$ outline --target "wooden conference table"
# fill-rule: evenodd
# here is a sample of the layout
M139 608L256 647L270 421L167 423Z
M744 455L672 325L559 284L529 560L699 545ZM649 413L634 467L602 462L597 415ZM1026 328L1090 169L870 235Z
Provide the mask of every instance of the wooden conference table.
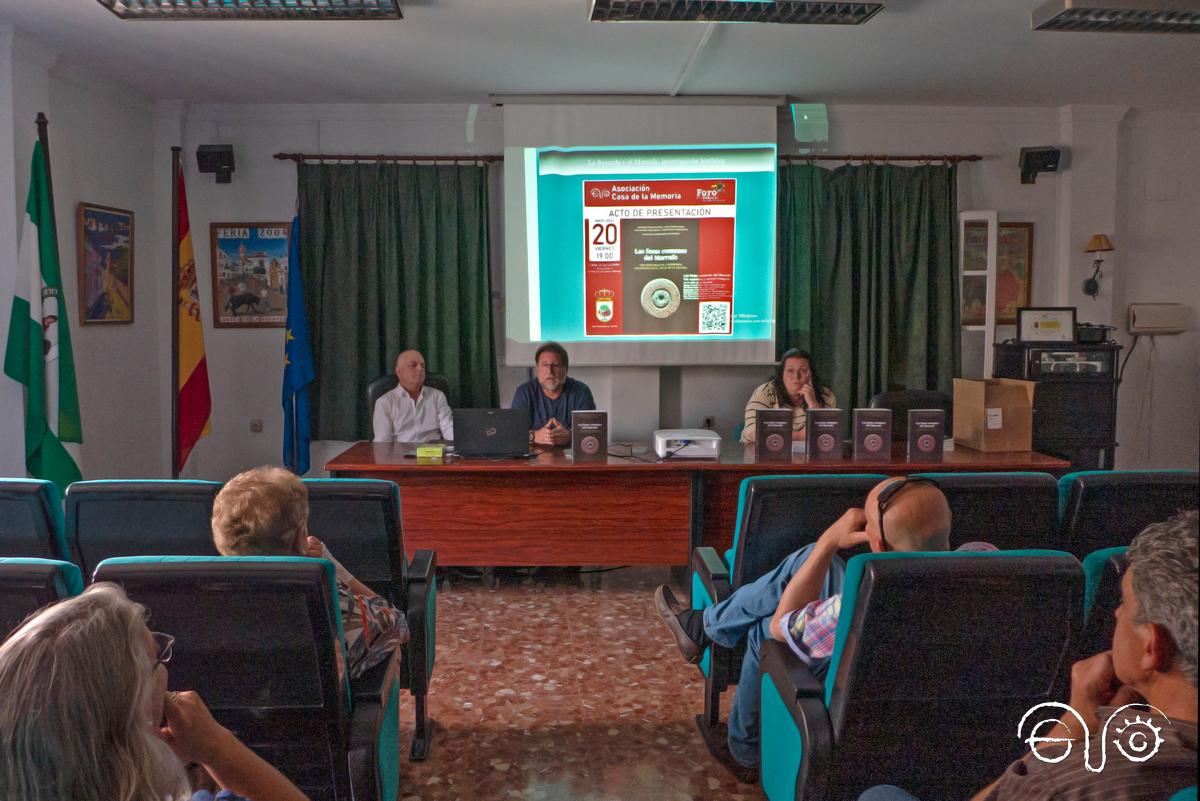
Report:
M400 488L404 545L408 553L425 548L437 550L438 565L540 566L573 565L682 565L688 563L691 548L702 543L722 551L731 546L740 482L749 476L777 474L881 473L893 476L917 472L1036 471L1065 474L1070 463L1035 452L988 453L957 446L938 464L906 462L903 443L895 443L892 462L850 460L810 462L804 454L794 455L792 463L755 462L753 446L726 443L718 459L656 461L652 448L629 458L610 455L606 461L575 464L560 448L522 459L456 459L440 463L422 463L402 456L411 444L358 442L325 465L333 476L393 480ZM631 449L614 443L609 453L625 453Z

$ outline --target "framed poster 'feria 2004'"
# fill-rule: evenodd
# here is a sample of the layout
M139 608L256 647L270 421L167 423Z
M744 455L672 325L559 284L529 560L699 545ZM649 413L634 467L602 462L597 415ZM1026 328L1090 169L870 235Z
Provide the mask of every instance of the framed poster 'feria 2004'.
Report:
M214 319L214 327L235 328L285 327L287 314L288 246L290 227L288 222L260 223L232 223L211 223L210 234Z

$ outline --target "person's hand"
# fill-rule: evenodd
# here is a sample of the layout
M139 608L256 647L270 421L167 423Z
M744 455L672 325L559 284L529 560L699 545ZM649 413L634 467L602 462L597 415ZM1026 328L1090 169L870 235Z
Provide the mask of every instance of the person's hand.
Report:
M1072 666L1071 675L1070 705L1087 723L1090 731L1094 731L1097 723L1095 711L1098 706L1113 705L1118 706L1133 702L1141 698L1134 690L1121 684L1115 674L1111 651L1104 651L1092 657L1078 661Z
M818 402L816 391L811 383L806 383L801 388L800 392L808 408L818 408L822 405Z
M542 428L535 431L533 440L535 444L553 447L565 444L570 439L570 434L569 430L561 426L555 418L551 418Z
M302 555L311 558L322 558L324 551L323 543L316 537L309 535L306 538L303 548Z
M825 544L833 547L837 550L844 550L856 547L868 542L868 537L866 529L867 517L864 508L850 508L821 535L821 541Z
M792 434L792 441L806 441L806 428L803 427L798 429L793 429Z
M183 762L197 762L208 766L215 762L221 749L233 735L215 720L198 694L192 691L180 692L167 692L164 701L164 717L167 724L159 728L159 734L171 747Z

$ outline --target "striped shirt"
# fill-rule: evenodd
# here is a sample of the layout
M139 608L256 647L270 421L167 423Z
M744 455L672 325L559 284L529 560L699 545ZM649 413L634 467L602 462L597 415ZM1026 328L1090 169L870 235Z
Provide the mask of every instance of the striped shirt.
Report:
M1164 801L1181 789L1196 785L1197 757L1197 728L1195 722L1170 721L1159 715L1136 709L1125 710L1104 727L1115 709L1101 706L1095 713L1102 731L1092 732L1087 747L1088 761L1086 766L1084 742L1073 743L1069 754L1060 762L1052 764L1030 755L1011 764L986 797L987 801ZM1131 762L1114 745L1119 741L1132 756L1144 755L1148 750L1138 751L1137 741L1129 738L1143 735L1152 744L1155 738L1143 722L1130 724L1135 716L1144 721L1148 718L1161 730L1162 744L1156 753L1143 762ZM1043 759L1056 758L1064 753L1067 745L1044 745L1038 749ZM1103 769L1095 773L1087 767L1098 768L1103 764ZM1102 747L1106 747L1102 763Z
M768 381L755 389L745 407L744 420L745 425L740 440L744 443L751 442L756 430L756 412L761 409L773 409L786 408L780 401L772 380ZM798 431L805 428L807 415L805 410L797 405L793 410L793 430ZM823 388L821 394L821 401L823 406L830 407L836 406L836 396L827 388Z

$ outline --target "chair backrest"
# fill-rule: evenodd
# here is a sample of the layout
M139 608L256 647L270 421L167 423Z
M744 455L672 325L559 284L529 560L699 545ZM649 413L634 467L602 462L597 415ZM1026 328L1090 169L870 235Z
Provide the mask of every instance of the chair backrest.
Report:
M217 720L288 777L312 799L351 798L346 756L347 685L338 677L337 650L342 648L340 615L333 567L328 561L295 557L129 557L104 560L98 567L94 579L120 583L131 599L147 607L153 628L177 637L169 667L169 689L198 691Z
M817 475L763 476L747 478L740 485L736 527L732 546L726 557L734 587L751 582L773 568L790 553L813 542L850 507L862 506L869 491L887 476L871 474Z
M945 413L945 432L953 432L952 420L953 398L948 393L930 390L897 390L878 393L871 398L868 403L869 408L885 408L893 410L893 440L902 441L907 438L908 421L908 411L914 409L942 409Z
M834 652L824 684L837 757L832 764L831 784L851 798L872 784L895 783L922 797L967 797L1000 773L1023 750L1014 731L1027 709L1054 698L1055 689L1074 658L1084 589L1083 568L1071 555L1054 550L970 553L874 553L852 557L847 566Z
M915 475L932 478L936 481L946 497L952 513L951 549L972 541L988 542L1003 550L1059 548L1057 482L1051 474L1032 472L999 472L995 473L924 473Z
M66 561L34 558L0 558L0 643L33 612L60 599L77 595L82 592L83 584L81 573L75 565Z
M399 490L395 482L369 479L304 479L309 495L309 532L324 542L333 556L355 577L397 605L404 599L402 590L408 564L403 549Z
M1115 626L1114 612L1121 603L1121 581L1128 564L1125 546L1100 550L1088 555L1082 562L1085 575L1084 625L1079 654L1081 658L1091 656L1111 648Z
M62 560L71 559L63 529L61 496L56 485L49 481L34 479L0 479L0 557L27 557Z
M120 556L185 555L216 556L217 552L212 542L211 521L213 502L221 487L220 483L206 481L93 481L77 482L68 487L65 510L67 538L86 577L104 559Z
M396 388L398 380L394 373L388 373L370 382L366 389L367 419L372 420L375 405L380 397ZM448 380L443 374L426 373L425 385L439 390L449 398L450 388Z
M1127 471L1085 471L1068 474L1059 479L1064 547L1081 559L1090 553L1105 548L1129 545L1135 535L1151 523L1165 521L1182 509L1195 509L1200 503L1200 470L1133 470Z

